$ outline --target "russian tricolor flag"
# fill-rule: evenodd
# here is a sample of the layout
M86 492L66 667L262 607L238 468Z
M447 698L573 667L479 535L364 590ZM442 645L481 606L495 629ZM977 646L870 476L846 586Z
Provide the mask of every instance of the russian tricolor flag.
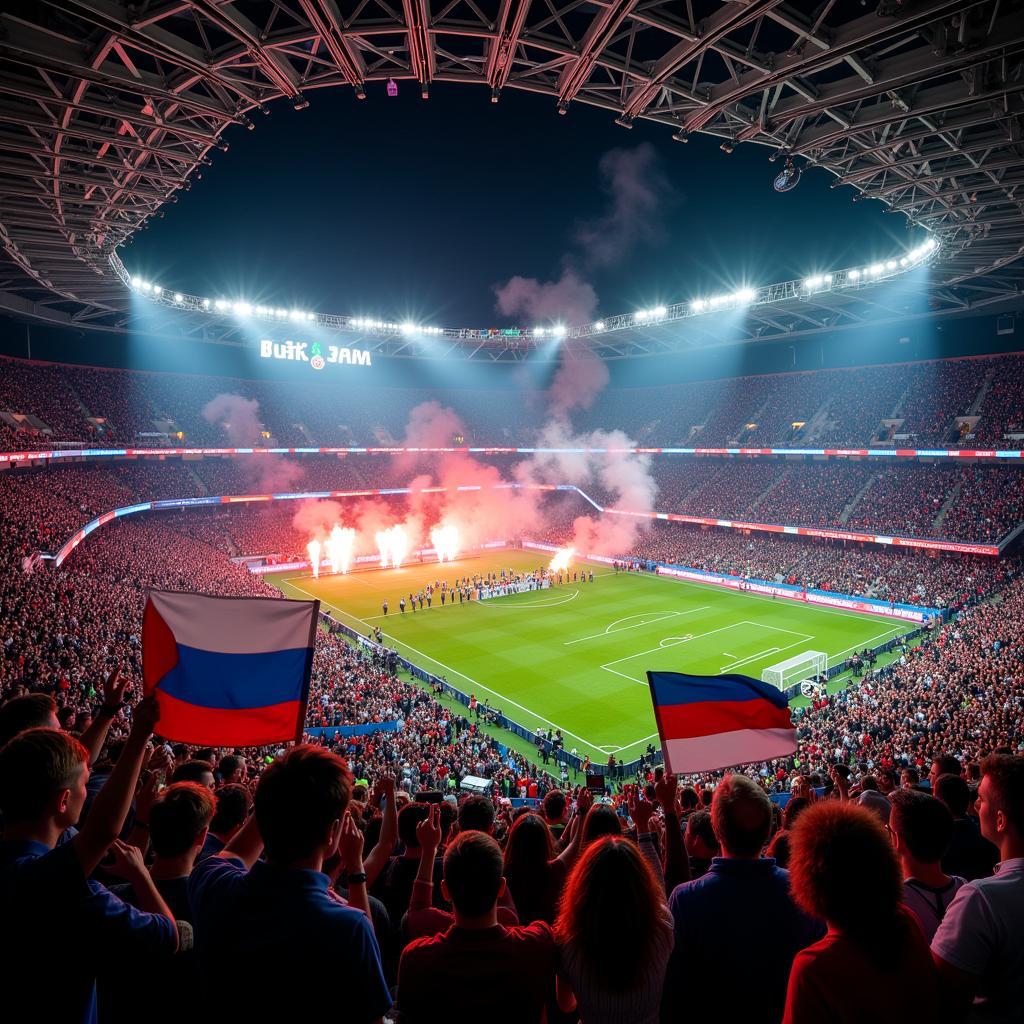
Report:
M142 636L144 693L157 696L160 711L158 733L167 739L199 745L222 746L255 746L302 738L320 602L261 598L230 598L165 591L150 591L144 611Z
M654 709L667 769L674 774L687 774L724 768L786 756L795 752L797 741L786 696L774 686L743 675L700 676L660 671L647 673Z

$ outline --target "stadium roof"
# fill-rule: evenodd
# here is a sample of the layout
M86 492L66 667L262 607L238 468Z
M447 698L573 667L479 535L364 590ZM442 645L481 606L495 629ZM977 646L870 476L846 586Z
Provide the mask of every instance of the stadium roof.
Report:
M362 97L370 83L414 79L426 95L432 82L464 82L487 87L496 102L506 87L548 95L561 114L576 102L601 107L623 128L642 118L663 124L682 142L694 131L716 136L727 151L744 142L770 146L800 169L819 167L834 175L834 187L849 187L931 232L942 247L931 272L930 308L939 313L966 310L1017 298L1024 275L1018 261L1024 247L1022 100L1024 11L998 0L824 0L811 18L779 0L654 2L567 0L343 0L183 0L125 5L113 0L12 1L0 16L0 308L27 317L96 328L131 328L131 298L117 269L116 249L178 196L226 144L220 136L230 124L254 127L260 112L279 99L302 108L311 90L343 85ZM786 299L745 329L752 339L900 317L900 311L872 305L869 289ZM611 358L684 347L681 333L645 327L602 340L594 333L573 340ZM514 359L522 346L501 340L482 346L474 339L453 346L464 353ZM213 336L212 319L197 312L188 332Z

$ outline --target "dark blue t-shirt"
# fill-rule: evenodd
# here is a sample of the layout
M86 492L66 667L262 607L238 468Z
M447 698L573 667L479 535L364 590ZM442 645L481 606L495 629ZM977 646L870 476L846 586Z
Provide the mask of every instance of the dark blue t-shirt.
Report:
M96 976L103 968L130 971L138 959L174 954L177 942L173 921L161 916L142 912L125 903L99 883L85 878L72 842L50 849L40 842L13 840L0 843L0 905L3 909L3 922L0 928L0 961L5 975L4 996L8 1006L35 1007L32 1017L72 1022L96 1022Z
M197 951L206 1004L212 1018L222 1013L225 1019L260 1019L268 1008L291 1004L298 1010L312 992L334 992L337 1018L356 1024L378 1020L392 1006L382 971L379 951L370 922L363 913L347 906L330 889L328 875L310 870L288 869L258 861L249 872L237 858L214 856L193 868L189 889Z
M692 1019L742 1020L746 1024L776 1024L782 1017L790 968L796 953L825 935L825 925L801 911L790 896L789 873L778 867L773 859L743 860L715 857L707 874L676 887L670 898L676 940L667 971L662 1011L663 1020Z

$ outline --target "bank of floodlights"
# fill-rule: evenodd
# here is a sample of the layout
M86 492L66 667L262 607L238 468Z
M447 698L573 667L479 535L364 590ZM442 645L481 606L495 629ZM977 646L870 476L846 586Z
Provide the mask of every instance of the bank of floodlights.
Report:
M569 327L562 323L528 329L517 328L495 329L445 328L422 325L410 320L396 321L370 317L320 314L295 308L254 304L245 299L207 298L176 291L171 292L139 275L129 275L116 253L110 262L122 281L135 292L161 304L196 313L233 314L238 317L290 323L319 323L327 328L411 337L446 335L453 338L522 338L545 339L581 338L600 333L673 322L683 318L808 296L822 292L865 287L906 272L924 263L937 253L939 243L931 236L923 242L900 256L844 270L817 272L799 281L782 283L758 289L746 286L735 291L697 298L671 306L659 305L587 324Z

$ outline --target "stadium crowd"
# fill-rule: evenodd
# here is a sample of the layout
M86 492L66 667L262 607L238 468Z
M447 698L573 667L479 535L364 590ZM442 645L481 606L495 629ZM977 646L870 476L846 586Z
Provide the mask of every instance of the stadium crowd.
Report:
M611 388L579 416L582 429L600 429L613 422L643 445L786 446L862 447L874 442L929 447L997 446L1024 428L1024 356L1006 355L703 381L649 388ZM514 393L505 401L501 427L494 424L494 391L361 387L348 393L343 414L337 410L334 384L317 376L303 384L47 364L0 358L0 439L14 449L30 449L52 441L164 446L179 433L189 445L217 445L223 442L222 428L202 415L208 401L226 393L256 401L268 436L283 446L391 443L403 436L407 411L421 401L435 400L458 411L472 444L523 444L544 422L542 410ZM253 436L237 442L246 446L262 439Z
M818 699L798 717L799 752L791 759L678 782L645 765L637 781L592 794L508 749L483 722L500 708L454 709L433 692L396 677L385 651L356 649L328 631L318 634L306 727L329 731L289 750L198 749L150 742L160 729L151 706L139 705L141 608L147 586L243 596L274 593L176 519L125 520L99 531L58 571L22 571L27 499L17 499L18 525L5 518L0 556L0 888L6 913L0 948L10 1006L24 994L48 1001L36 1015L65 1021L138 1019L210 1019L267 1012L304 977L337 986L351 1020L462 1018L519 1021L675 1020L702 1016L755 1021L1014 1021L1024 998L1020 920L1024 881L1024 712L1020 684L1024 582L1002 579L999 601L972 606L918 647L839 694ZM730 539L718 559L754 558L734 533L692 531L695 538ZM731 983L735 949L751 950L742 987ZM489 798L460 792L467 775L490 780ZM783 818L769 798L794 794ZM330 736L330 726L355 725L355 735ZM397 731L368 731L393 721Z

